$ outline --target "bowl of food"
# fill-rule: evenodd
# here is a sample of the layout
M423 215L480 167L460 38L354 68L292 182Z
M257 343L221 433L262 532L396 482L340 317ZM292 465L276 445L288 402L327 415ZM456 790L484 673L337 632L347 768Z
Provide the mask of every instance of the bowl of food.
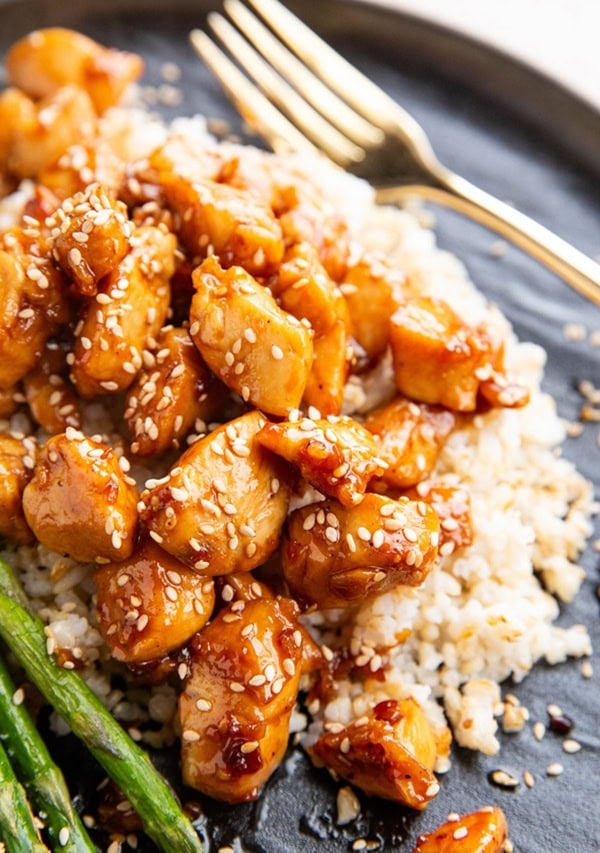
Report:
M63 767L79 810L59 826L40 815L27 773L23 779L44 843L67 846L79 832L112 851L155 843L166 849L338 850L387 849L550 849L539 815L549 820L594 759L592 641L595 632L591 551L579 562L593 531L598 357L597 310L471 224L440 217L440 238L470 264L438 245L428 209L377 206L372 187L316 155L274 154L233 135L209 80L188 53L184 35L194 22L185 7L171 18L99 13L90 3L76 29L54 26L35 29L5 45L6 88L0 95L0 462L4 476L0 494L0 632L14 685L13 706L36 715L53 757ZM21 777L25 729L11 717L6 702L7 755ZM448 118L437 82L412 94L424 114ZM570 202L590 228L600 208L577 184L568 186ZM476 114L467 96L452 120L485 151L494 147L464 116ZM573 850L593 849L594 817L575 813ZM506 157L528 168L527 135L519 129ZM549 145L539 179L555 174L561 156ZM371 36L396 16L370 9ZM183 810L147 760L142 746L175 789ZM367 8L352 4L347 26L355 25ZM430 34L431 56L449 36ZM551 95L554 85L520 69Z

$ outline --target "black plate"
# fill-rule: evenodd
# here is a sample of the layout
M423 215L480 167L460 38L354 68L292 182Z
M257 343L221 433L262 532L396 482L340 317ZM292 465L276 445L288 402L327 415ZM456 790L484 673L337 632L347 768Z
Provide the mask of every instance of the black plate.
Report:
M469 40L417 20L363 4L322 0L318 3L293 4L306 20L421 120L442 160L461 174L501 198L509 200L591 255L600 255L600 115L539 74ZM515 847L521 853L584 853L600 850L600 757L598 676L584 681L577 661L552 668L541 664L515 691L535 719L544 720L547 701L559 703L576 721L575 735L584 747L576 756L563 754L559 736L549 734L538 744L528 728L519 735L502 736L502 752L496 759L457 749L452 770L443 780L441 793L423 815L362 797L363 810L358 822L342 830L335 827L336 787L325 772L314 771L301 753L292 751L257 803L230 808L182 791L183 798L200 802L207 817L203 824L212 841L211 850L239 839L244 850L268 853L348 851L355 838L379 839L386 850L410 851L417 835L445 820L449 811L468 811L490 802L501 806L507 814ZM510 316L520 337L541 343L550 353L545 385L557 398L560 415L575 420L581 403L575 384L585 377L600 385L600 349L585 342L566 342L562 331L565 323L581 323L589 332L600 327L600 311L569 290L561 281L514 248L496 260L489 252L494 236L460 217L439 211L439 241L465 261L475 282ZM195 58L186 40L189 28L201 24L211 3L145 0L78 0L68 5L60 0L0 1L0 50L33 27L61 24L76 27L112 45L139 51L147 58L147 82L159 84L161 63L174 59L183 69L184 100L177 112L188 115L196 111L237 121L216 83ZM561 609L560 624L586 623L596 647L600 647L599 611L594 589L598 583L598 556L589 548L583 559L589 577L575 603ZM84 805L101 775L71 739L58 739L51 744ZM600 448L597 443L598 427L591 425L581 439L567 441L564 451L597 486L600 481ZM536 787L509 793L491 787L485 776L497 766L519 773L527 767L536 777ZM177 787L177 759L172 753L157 758ZM547 779L544 768L556 760L564 763L564 775Z

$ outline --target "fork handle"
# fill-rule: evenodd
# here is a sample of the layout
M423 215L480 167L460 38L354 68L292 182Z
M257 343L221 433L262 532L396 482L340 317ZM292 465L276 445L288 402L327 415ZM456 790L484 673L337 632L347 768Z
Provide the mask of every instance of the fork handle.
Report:
M542 225L459 176L445 170L440 177L444 187L415 184L402 186L382 187L377 190L377 201L386 204L400 203L411 197L420 196L455 210L469 217L500 234L540 261L585 297L600 307L600 264L583 253Z

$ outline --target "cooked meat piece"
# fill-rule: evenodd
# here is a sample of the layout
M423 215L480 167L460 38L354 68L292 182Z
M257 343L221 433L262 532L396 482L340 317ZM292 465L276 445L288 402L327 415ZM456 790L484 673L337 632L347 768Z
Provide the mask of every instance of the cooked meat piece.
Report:
M35 449L33 439L20 440L10 435L0 434L0 538L6 538L18 544L28 544L33 540L33 535L24 515L22 505L23 492L32 475L32 470L34 465Z
M508 829L505 816L500 808L488 806L463 816L450 818L436 829L419 837L412 853L502 853L507 849L505 845L508 833Z
M440 450L455 423L455 416L448 410L417 403L400 397L390 403L372 411L365 420L365 428L374 435L379 456L388 464L381 476L384 485L401 488L414 485L427 477L433 469Z
M313 419L306 417L278 423L268 423L261 431L258 438L263 445L298 467L303 477L318 490L340 501L345 506L353 506L361 501L371 478L382 474L386 464L377 456L378 448L370 433L356 421L346 416L331 416L327 419Z
M68 370L65 350L55 342L49 342L44 349L35 368L26 375L23 380L24 393L32 415L36 422L50 435L61 433L68 427L81 428L81 415L79 401L72 386L65 377Z
M216 416L224 401L226 390L206 366L185 329L168 326L162 329L156 340L156 347L143 353L146 365L128 391L125 415L133 439L131 449L137 456L147 456L160 453L171 447L178 447L180 442L190 431L198 420L208 422Z
M371 359L375 360L385 352L389 343L390 333L390 318L406 296L406 277L401 271L387 263L383 257L371 255L363 255L358 261L347 269L341 288L346 301L350 317L352 335Z
M0 388L0 418L4 419L9 417L18 409L19 401L23 398L17 386L6 388Z
M138 494L134 482L123 473L117 455L112 449L69 428L66 433L50 438L39 452L33 475L23 494L23 507L27 521L40 542L51 550L68 555L77 561L103 563L124 560L131 556L135 547Z
M440 555L447 556L451 554L456 550L471 544L473 540L473 531L471 515L471 505L469 493L465 487L455 483L449 483L442 480L424 480L408 493L408 497L424 501L434 509L440 520Z
M266 421L260 413L253 411L224 425L196 442L183 453L170 473L142 495L144 506L141 516L153 537L166 550L192 568L211 576L252 570L263 563L277 547L287 512L290 494L289 473L286 463L262 447L256 435Z
M314 406L324 415L339 414L342 404L344 386L348 371L348 347L349 319L347 306L340 290L327 273L317 256L315 248L302 242L287 251L278 275L275 292L281 307L302 321L308 321L315 333L313 362L304 393L305 404Z
M122 202L112 199L106 188L99 184L90 184L85 191L66 199L47 224L52 228L53 255L67 276L72 279L76 291L85 296L96 295L100 279L114 272L129 251L133 225L129 220L126 206Z
M145 540L127 560L103 566L96 570L93 577L97 587L96 607L100 631L114 658L131 664L159 660L170 652L183 646L210 618L215 602L214 582L185 566L151 540Z
M215 253L224 267L241 266L251 275L260 276L272 274L279 266L284 250L281 229L270 208L252 193L239 190L208 180L191 181L176 173L162 172L159 177L168 205L179 217L179 238L192 257Z
M6 56L5 63L9 82L17 86L33 98L41 98L52 95L66 84L74 84L87 92L99 114L118 102L126 87L141 76L144 67L142 58L135 54L105 47L82 34L71 30L57 27L33 31L12 45Z
M290 514L282 546L282 562L285 579L292 593L300 602L323 609L358 604L368 596L381 593L399 585L419 586L434 565L438 553L439 523L436 513L422 501L414 502L402 497L397 501L368 493L358 506L346 508L332 500L307 505Z
M311 755L339 776L355 785L369 795L382 797L422 811L441 789L433 772L436 756L436 744L434 734L421 708L412 697L401 701L387 700L376 705L371 714L355 720L346 726L328 731L311 747Z
M7 133L8 141L7 166L9 171L19 178L34 178L61 157L70 146L83 142L95 134L96 126L96 116L92 102L86 92L69 84L28 107L26 95L12 96L9 101L0 102L0 120L7 111L10 119L17 113L18 121L11 124Z
M224 270L212 256L193 272L195 291L190 312L190 335L210 369L229 387L241 395L246 402L272 415L283 416L300 404L313 358L312 335L295 317L281 310L268 290L239 266Z
M81 395L86 398L123 391L129 387L142 365L142 353L148 338L157 335L168 315L170 296L169 279L173 273L176 238L159 228L149 226L137 229L132 238L132 248L114 272L102 281L97 295L86 302L76 331L71 373L73 381ZM76 259L70 258L75 265Z
M192 640L190 674L179 700L179 714L182 732L182 761L184 782L210 796L232 803L256 799L261 788L281 761L288 743L290 718L297 698L302 654L302 636L296 621L297 607L288 599L261 599L246 603L238 602L225 609Z
M36 228L19 229L15 228L4 232L0 237L0 387L11 388L27 373L35 367L48 339L60 325L67 322L70 315L65 282L62 275L48 257L48 248L45 240Z
M498 347L487 331L467 326L448 304L441 300L428 297L415 297L400 306L391 318L390 334L396 383L401 393L415 400L432 404L438 404L457 411L471 411L475 409L480 381L488 376L498 359Z

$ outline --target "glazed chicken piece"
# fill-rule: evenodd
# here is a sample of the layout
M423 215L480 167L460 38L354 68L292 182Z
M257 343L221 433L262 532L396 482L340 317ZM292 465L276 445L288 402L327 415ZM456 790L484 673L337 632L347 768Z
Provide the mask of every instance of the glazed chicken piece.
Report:
M501 371L502 356L501 347L484 328L467 326L447 303L442 300L423 296L415 297L401 305L391 318L390 336L396 384L401 393L415 400L431 404L439 404L453 410L468 412L476 410L478 393L481 384L496 380L506 384ZM501 396L490 391L490 397L505 406L523 406L528 400L527 389L523 389L520 396L513 390L508 391L502 403Z
M189 181L177 174L161 173L160 185L165 195L168 206L179 216L179 236L183 245L192 257L215 253L224 267L241 266L254 276L269 275L276 271L281 261L284 249L281 229L270 208L253 194L207 180Z
M419 837L412 853L502 853L506 850L505 843L507 839L508 829L505 816L500 808L487 806L469 814L450 818L436 829Z
M339 414L343 399L343 392L348 370L348 341L349 317L346 303L339 288L332 280L319 260L315 249L309 244L304 243L295 245L287 251L279 271L275 293L282 308L300 320L307 320L316 334L313 341L314 357L304 394L305 404L314 406L324 415Z
M455 417L452 412L440 408L421 404L399 397L390 403L372 411L365 420L365 428L374 435L378 453L387 465L381 476L384 486L401 488L414 485L427 477L432 471L442 446L455 424Z
M132 224L129 220L126 205L111 198L106 188L99 184L90 184L85 191L66 199L47 223L52 229L53 256L67 276L72 280L75 290L83 296L94 296L97 292L99 280L114 272L129 251L132 234Z
M232 803L256 799L261 788L279 764L287 747L291 714L297 698L302 654L302 635L296 623L297 608L290 599L261 599L245 603L237 602L225 609L193 639L191 646L191 672L179 701L179 714L182 732L182 761L184 782L205 794Z
M363 255L358 262L347 268L341 288L345 298L350 317L352 334L371 360L377 360L388 347L390 335L390 318L406 296L406 277L401 271L387 263L383 257L371 255Z
M62 155L39 172L38 180L62 201L79 193L85 192L90 184L101 184L114 197L120 197L119 191L125 172L125 163L115 154L109 142L99 137L92 140L83 140L67 148Z
M125 415L132 437L131 452L142 457L160 453L171 447L177 448L180 442L190 431L199 419L203 424L216 416L225 399L225 390L203 362L186 329L170 327L162 328L156 340L156 346L143 354L147 366L141 371L128 393Z
M85 141L96 134L96 114L92 103L86 92L74 86L65 86L35 103L22 93L11 90L0 99L0 122L10 121L7 130L3 132L7 170L18 178L34 178L59 159L70 146Z
M31 370L35 367L48 339L60 325L68 322L70 315L65 281L48 256L47 242L36 228L6 230L0 237L0 387L11 388Z
M262 564L276 549L287 512L290 494L289 473L286 463L260 445L257 434L266 421L260 413L252 411L217 429L184 452L168 475L142 494L143 508L141 516L151 535L163 548L190 567L210 576L251 570Z
M370 714L355 720L346 726L335 726L320 737L310 750L313 757L340 777L352 783L371 796L377 796L407 805L421 811L439 793L440 787L433 772L437 751L434 733L419 705L411 697L401 701L387 700L378 703Z
M215 257L206 259L193 273L195 292L190 309L190 335L209 368L230 388L240 394L244 401L272 415L285 416L300 403L311 367L313 355L312 334L296 318L279 308L270 292L241 267L223 270Z
M371 478L382 475L386 463L377 456L378 448L370 433L354 419L346 416L331 416L327 419L314 419L297 416L292 420L266 424L258 436L259 441L266 447L298 467L303 477L318 490L338 500L345 506L353 506L361 501Z
M64 432L69 426L79 430L81 423L81 415L79 401L71 385L65 377L68 371L65 350L54 341L47 343L35 368L26 375L23 380L24 393L32 415L35 420L48 434L52 435Z
M293 596L304 605L325 609L358 604L370 595L382 593L399 585L419 586L425 579L437 559L439 536L439 523L436 513L423 502L413 502L403 497L397 501L368 493L360 505L346 508L332 500L311 504L294 511L289 518L282 545L282 562L284 577Z
M215 601L214 582L185 566L151 540L145 540L127 560L102 566L94 572L94 580L97 586L96 609L100 631L114 658L129 663L141 663L158 660L182 646L201 629L211 616Z
M440 546L439 551L441 556L448 556L458 549L469 546L473 540L473 528L471 516L471 505L469 492L464 486L442 480L424 480L406 494L411 498L424 501L434 509L440 520Z
M92 101L97 112L101 113L118 102L127 86L139 78L144 70L143 60L138 55L110 48L106 48L81 33L62 28L48 28L34 31L14 44L7 53L5 64L9 83L18 87L33 98L43 98L52 95L64 85L73 84L86 91Z
M26 487L23 496L23 507L26 519L38 540L48 548L82 562L104 563L125 560L133 553L137 529L137 510L138 494L134 482L124 474L116 454L111 448L70 428L65 433L50 438L39 452L32 479Z
M22 396L17 386L6 388L0 388L0 418L4 419L10 417L18 408Z
M168 315L170 295L169 279L173 273L176 238L160 228L148 226L136 230L132 238L132 249L114 271L102 281L97 294L86 302L76 331L71 376L80 394L85 398L122 391L129 387L142 366L142 353L148 338L157 335Z
M23 492L32 475L35 455L35 446L32 439L21 440L6 434L0 434L0 539L5 538L19 545L28 544L32 541L33 535L24 515L22 505Z

